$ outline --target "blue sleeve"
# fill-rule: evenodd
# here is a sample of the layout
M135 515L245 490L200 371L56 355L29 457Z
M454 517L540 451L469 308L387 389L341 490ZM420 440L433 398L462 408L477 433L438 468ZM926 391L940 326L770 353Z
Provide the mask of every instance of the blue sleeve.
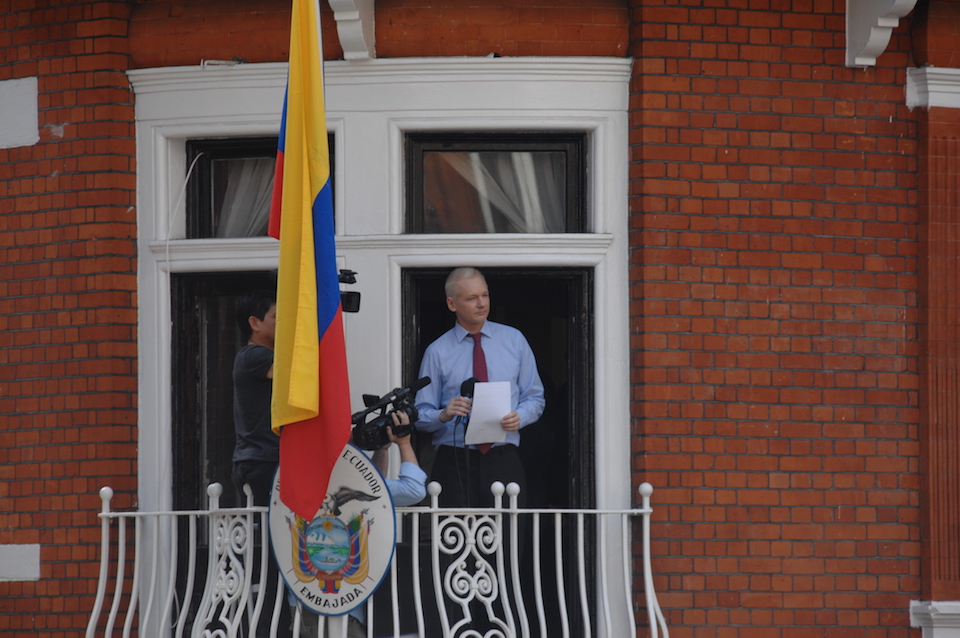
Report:
M398 479L384 479L395 506L413 505L422 501L426 494L425 484L427 475L418 465L405 461L401 466Z
M419 414L415 427L420 431L433 433L447 425L440 421L439 416L444 406L442 400L443 377L439 358L435 348L428 347L424 355L419 372L419 378L430 377L432 382L417 392L415 406Z
M523 338L523 347L521 351L520 369L517 377L518 393L519 393L517 411L521 419L521 428L538 420L544 411L545 406L544 389L537 367L534 354L528 343Z

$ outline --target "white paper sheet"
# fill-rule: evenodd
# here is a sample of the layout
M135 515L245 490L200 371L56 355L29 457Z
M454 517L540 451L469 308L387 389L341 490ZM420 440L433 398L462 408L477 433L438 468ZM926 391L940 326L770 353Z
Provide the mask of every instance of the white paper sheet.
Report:
M465 437L465 444L470 445L501 442L506 440L506 432L501 425L502 418L511 411L510 394L510 381L501 382L479 382L475 384L473 401L468 428Z

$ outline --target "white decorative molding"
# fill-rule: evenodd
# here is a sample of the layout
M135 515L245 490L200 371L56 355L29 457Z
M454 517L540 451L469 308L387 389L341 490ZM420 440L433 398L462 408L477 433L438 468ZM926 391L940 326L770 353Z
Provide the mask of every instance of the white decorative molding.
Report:
M333 10L339 38L346 60L361 60L375 58L374 4L374 0L329 0L329 4Z
M887 48L893 29L897 27L900 19L911 12L918 0L846 0L846 67L860 67L875 66L877 57Z
M913 68L907 70L906 93L906 104L909 108L924 107L928 108L933 107L960 108L960 69L929 67Z
M915 601L910 602L910 626L922 628L922 638L960 638L960 601Z

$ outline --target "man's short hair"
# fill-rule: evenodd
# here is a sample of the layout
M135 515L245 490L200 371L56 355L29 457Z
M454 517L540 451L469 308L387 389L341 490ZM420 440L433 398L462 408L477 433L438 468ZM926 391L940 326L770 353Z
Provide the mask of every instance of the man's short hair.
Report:
M252 335L252 329L249 323L249 317L254 316L262 321L270 308L276 304L276 297L273 292L266 290L255 290L246 294L237 302L236 311L236 320L244 341L249 340Z
M485 277L478 269L471 267L458 267L449 274L444 287L446 297L453 298L454 296L456 284L463 279L478 277L485 282Z

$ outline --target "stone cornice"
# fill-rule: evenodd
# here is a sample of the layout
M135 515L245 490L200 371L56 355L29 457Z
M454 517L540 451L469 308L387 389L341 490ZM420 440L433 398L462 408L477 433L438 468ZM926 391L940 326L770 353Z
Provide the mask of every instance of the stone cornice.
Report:
M924 107L928 108L933 107L960 108L960 69L933 67L912 68L907 70L906 95L906 103L909 108Z

